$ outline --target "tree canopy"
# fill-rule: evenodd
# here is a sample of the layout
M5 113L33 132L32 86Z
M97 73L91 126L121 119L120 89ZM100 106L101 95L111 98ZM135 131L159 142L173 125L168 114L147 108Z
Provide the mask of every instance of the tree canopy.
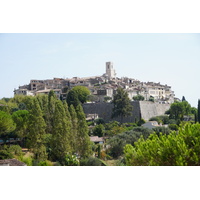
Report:
M121 123L123 119L123 117L130 116L132 113L133 108L131 104L131 102L128 96L128 93L121 88L119 87L117 90L116 94L115 94L112 102L114 107L113 106L112 114L112 118L120 116L119 117L121 118Z
M147 166L151 165L155 166L159 165L160 166L175 166L190 165L194 166L196 165L200 165L200 156L199 158L200 152L200 124L192 124L188 123L183 125L179 128L178 135L176 131L172 131L169 135L163 134L162 133L159 135L155 133L149 136L146 141L142 136L138 141L134 143L134 146L130 145L131 144L126 145L124 151L125 155L125 159L126 165L132 165Z
M0 111L0 136L1 138L4 137L10 132L15 130L16 126L12 118L12 116L7 113L3 111Z
M87 102L88 96L89 94L90 96L90 92L88 88L83 86L76 86L72 88L72 91L76 92L79 100L82 104L83 103Z
M143 101L144 99L145 98L141 95L136 95L138 96L134 96L133 99L133 100L138 101Z

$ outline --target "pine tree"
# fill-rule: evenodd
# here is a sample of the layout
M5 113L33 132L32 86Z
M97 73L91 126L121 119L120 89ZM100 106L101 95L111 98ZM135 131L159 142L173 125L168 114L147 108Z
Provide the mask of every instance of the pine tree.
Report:
M77 115L73 105L71 104L69 108L70 113L71 117L72 128L72 132L71 136L72 146L73 152L77 152L78 151L77 146L77 139L78 135L77 137L78 122Z
M198 111L197 116L199 124L200 122L200 99L198 99Z
M82 106L79 104L76 109L77 116L78 120L78 126L77 141L78 153L80 156L81 157L87 157L92 154L90 138L88 134L88 128Z
M46 160L47 156L46 151L45 145L44 147L45 131L46 125L44 120L43 117L42 111L36 98L35 98L30 101L29 119L28 126L28 144L29 148L33 150L34 156L36 160Z
M66 113L63 105L61 101L59 100L58 99L55 103L55 111L53 116L53 120L52 139L51 145L52 149L52 156L53 160L57 160L58 161L62 164L64 164L64 160L66 155L71 152L70 141L70 124L69 120L66 116Z

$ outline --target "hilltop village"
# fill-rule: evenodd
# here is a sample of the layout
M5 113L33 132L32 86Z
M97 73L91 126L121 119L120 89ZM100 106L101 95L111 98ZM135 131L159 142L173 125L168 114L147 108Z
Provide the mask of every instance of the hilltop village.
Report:
M0 100L0 166L72 166L149 166L200 165L199 138L200 124L200 99L197 108L192 107L183 96L182 101L176 101L175 95L170 86L152 82L141 82L132 78L125 77L117 78L112 62L106 62L106 72L101 76L82 78L75 77L70 79L64 79L56 78L49 80L31 80L30 84L22 86L14 90L15 94L15 98L4 98ZM87 91L83 102L78 94L77 88ZM39 94L49 94L47 95L37 95Z
M118 87L122 87L127 92L130 99L132 100L134 96L140 95L144 97L144 100L148 101L151 97L156 102L160 104L170 104L174 102L175 98L174 91L171 90L171 86L163 85L159 83L151 82L142 82L133 78L124 77L118 78L117 76L112 62L106 62L106 73L100 76L89 77L81 78L77 77L62 79L64 78L58 78L43 80L30 80L30 83L27 85L19 86L19 88L14 90L14 95L22 95L33 96L39 94L48 94L52 89L56 93L57 97L63 100L66 98L67 91L75 86L84 86L88 88L95 99L96 102L101 102L105 101L105 98L112 100L114 94L115 94Z

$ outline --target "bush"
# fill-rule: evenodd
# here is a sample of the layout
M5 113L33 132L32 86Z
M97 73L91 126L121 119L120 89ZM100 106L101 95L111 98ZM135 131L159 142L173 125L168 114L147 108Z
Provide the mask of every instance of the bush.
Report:
M103 118L97 118L95 121L95 123L99 125L100 124L105 124L105 122Z
M160 133L167 134L167 136L170 132L170 129L167 127L156 127L152 129L158 136Z
M8 149L10 153L11 153L17 156L21 156L23 154L22 149L19 145L11 145Z
M137 123L138 126L140 126L145 123L145 120L144 119L140 119Z
M68 154L67 156L66 154L65 161L65 165L68 166L78 166L79 165L79 161L77 157L74 155L72 155Z
M168 125L169 129L177 131L179 127L177 126L179 125L174 124L170 124Z
M93 130L93 135L101 137L104 135L105 128L104 127L102 124L98 124L100 125L96 125Z
M14 157L13 154L6 150L0 150L0 160L8 159L12 159Z
M157 121L159 124L163 122L162 121L157 115L156 117L152 117L148 120L151 121Z
M30 157L22 156L20 156L18 159L22 162L23 162L28 166L32 166L33 165L33 161L32 157L28 156Z
M39 166L53 166L53 163L51 161L47 160L43 161L41 161L36 165Z
M165 115L160 115L162 116L158 116L150 118L149 121L157 121L159 123L165 124L169 124L169 116Z
M133 99L135 101L143 101L144 99L145 98L141 95L136 95L138 96L134 96Z
M177 121L174 119L169 119L169 124L177 124Z
M131 144L126 145L124 150L125 156L125 160L127 165L147 166L151 165L156 166L200 166L200 140L199 136L200 130L200 124L192 124L188 123L186 124L182 124L177 135L177 131L172 131L169 135L163 134L158 135L154 134L150 135L146 141L142 138L137 141L134 145L134 148Z
M123 154L123 150L126 144L130 144L134 145L134 141L135 142L142 136L146 139L149 135L153 133L153 131L147 128L141 127L136 127L131 130L132 131L127 131L125 132L114 136L108 140L109 149L108 150L108 154L114 158L117 158Z
M104 162L101 160L97 158L93 157L88 157L90 158L87 158L80 160L80 166L106 166L105 162Z

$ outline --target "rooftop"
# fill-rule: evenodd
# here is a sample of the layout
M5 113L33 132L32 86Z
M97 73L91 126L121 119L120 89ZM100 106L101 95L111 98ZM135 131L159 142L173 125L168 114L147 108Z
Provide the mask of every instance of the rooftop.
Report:
M26 164L16 159L7 159L3 160L0 160L0 166L28 166Z

